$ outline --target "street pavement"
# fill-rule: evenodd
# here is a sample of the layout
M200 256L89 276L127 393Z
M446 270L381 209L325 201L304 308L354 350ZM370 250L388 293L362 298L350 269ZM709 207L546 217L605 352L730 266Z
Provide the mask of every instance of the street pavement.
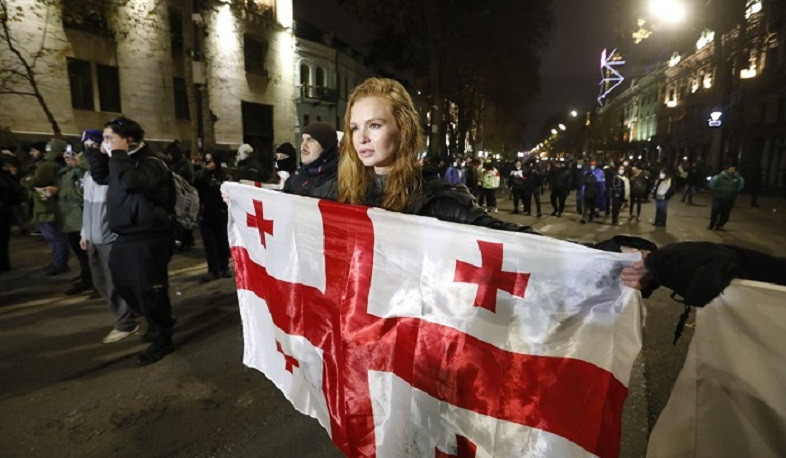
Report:
M49 279L40 270L48 261L47 247L42 237L14 236L11 243L12 271L0 275L0 457L104 456L189 457L329 457L340 456L317 421L295 411L263 374L242 365L242 333L233 279L223 279L202 285L197 282L207 269L201 248L177 253L170 265L172 303L177 322L175 330L176 351L157 363L140 369L134 363L135 355L146 347L136 335L115 344L100 343L113 324L104 300L62 295L75 271L74 259L71 272ZM540 218L511 214L511 201L501 195L499 219L532 225L544 235L581 242L593 242L607 239L616 234L631 234L647 238L660 245L677 241L702 240L739 245L786 257L786 199L762 196L759 208L751 208L747 196L740 197L725 232L708 231L709 197L703 193L691 206L680 203L678 194L670 202L667 226L661 229L646 222L654 216L654 204L644 204L641 221L612 226L603 221L581 225L574 212ZM647 300L643 350L633 371L623 419L623 457L645 456L647 435L665 404L683 361L693 330L688 327L677 345L672 345L673 333L682 305L671 300L663 287ZM551 212L546 191L543 208L544 216ZM575 197L569 196L569 209L575 210Z

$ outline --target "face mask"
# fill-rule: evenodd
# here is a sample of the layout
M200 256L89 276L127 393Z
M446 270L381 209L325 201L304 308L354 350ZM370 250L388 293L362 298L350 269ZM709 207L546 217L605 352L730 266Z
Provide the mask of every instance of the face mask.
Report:
M626 160L623 164L626 168L629 164Z
M659 176L659 177L661 180L666 178L666 175L661 173Z
M594 171L596 168L596 166L592 165L591 167L590 165L590 169Z
M577 165L576 168L578 169L582 169L582 165Z
M619 169L618 172L619 175L624 175L625 171L624 169Z
M103 142L101 145L102 149L111 157L111 147L109 142Z

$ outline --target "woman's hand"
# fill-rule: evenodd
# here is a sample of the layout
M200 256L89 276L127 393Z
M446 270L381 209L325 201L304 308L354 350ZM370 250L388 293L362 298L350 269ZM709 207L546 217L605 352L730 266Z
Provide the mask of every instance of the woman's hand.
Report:
M644 261L650 252L642 250L642 259L629 266L622 269L620 277L624 285L639 290L646 288L653 277L646 267Z

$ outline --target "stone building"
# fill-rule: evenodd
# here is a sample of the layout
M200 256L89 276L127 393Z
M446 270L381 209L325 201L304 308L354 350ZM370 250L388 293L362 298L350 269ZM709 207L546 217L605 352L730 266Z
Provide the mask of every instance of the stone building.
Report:
M194 137L206 147L233 148L244 142L252 143L264 155L272 154L273 144L294 139L294 36L292 32L292 0L212 0L176 1L133 0L125 2L105 2L94 0L39 0L35 1L5 0L9 7L11 34L21 54L32 67L40 93L63 135L76 138L82 129L100 127L109 119L122 115L141 121L149 140L154 143L180 139L188 149ZM4 87L0 91L0 126L7 126L22 139L44 138L52 135L54 128L34 96L7 93L31 93L31 84L23 79L3 79ZM22 68L6 41L0 43L1 76L4 70Z

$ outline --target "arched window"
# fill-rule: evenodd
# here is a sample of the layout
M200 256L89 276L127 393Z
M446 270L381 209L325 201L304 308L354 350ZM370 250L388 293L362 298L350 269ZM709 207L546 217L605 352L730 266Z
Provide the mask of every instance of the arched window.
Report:
M316 70L316 77L315 86L321 88L327 87L326 86L325 75L325 71L322 67L318 67Z
M301 86L307 86L309 85L310 75L310 68L305 64L301 64L300 69L300 82Z

